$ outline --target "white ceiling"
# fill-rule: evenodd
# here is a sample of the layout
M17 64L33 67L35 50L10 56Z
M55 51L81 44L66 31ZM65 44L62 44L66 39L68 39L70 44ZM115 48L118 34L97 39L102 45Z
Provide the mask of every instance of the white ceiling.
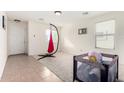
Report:
M57 17L54 13L54 11L9 11L7 12L6 12L9 19L9 20L18 19L22 21L41 21L47 23L53 23L59 25L73 23L79 21L79 20L88 18L100 15L106 13L108 12L106 12L92 11L88 12L88 15L83 15L83 13L82 15L83 11L62 11L62 15L58 16ZM41 18L44 20L39 20L39 18Z

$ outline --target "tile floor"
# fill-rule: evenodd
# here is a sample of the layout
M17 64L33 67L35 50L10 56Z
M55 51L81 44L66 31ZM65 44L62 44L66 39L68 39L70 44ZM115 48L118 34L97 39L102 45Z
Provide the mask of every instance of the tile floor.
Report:
M6 63L2 78L0 81L3 82L62 82L62 80L61 80L53 73L47 68L38 62L37 63L36 59L33 58L25 55L16 55L14 56L9 56L7 63Z

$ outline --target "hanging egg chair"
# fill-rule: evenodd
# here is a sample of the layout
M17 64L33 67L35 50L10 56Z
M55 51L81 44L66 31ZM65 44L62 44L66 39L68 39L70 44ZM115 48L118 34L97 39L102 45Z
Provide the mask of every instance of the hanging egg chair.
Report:
M54 54L57 53L59 46L59 34L58 29L55 25L51 24L50 23L50 28L49 41L48 46L47 53L43 55L37 55L41 57L37 60L39 60L47 57L55 57ZM57 36L56 47L55 47L53 39L53 28L55 32L56 30Z

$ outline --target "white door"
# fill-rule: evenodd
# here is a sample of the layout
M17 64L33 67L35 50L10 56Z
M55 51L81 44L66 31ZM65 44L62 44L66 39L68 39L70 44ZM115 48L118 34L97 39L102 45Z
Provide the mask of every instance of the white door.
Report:
M9 23L8 21L8 49L9 55L11 55L25 53L26 48L25 47L25 38L26 34L25 36L26 32L26 25L22 22L18 22L18 23L10 21Z

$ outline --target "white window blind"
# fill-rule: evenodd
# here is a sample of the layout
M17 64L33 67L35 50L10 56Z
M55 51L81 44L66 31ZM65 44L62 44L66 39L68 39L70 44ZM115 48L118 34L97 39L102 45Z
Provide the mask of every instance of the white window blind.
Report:
M96 23L96 35L95 33L96 37L96 48L101 48L114 49L115 45L114 47L114 40L115 36L114 38L115 34L115 20L111 20L107 21Z

